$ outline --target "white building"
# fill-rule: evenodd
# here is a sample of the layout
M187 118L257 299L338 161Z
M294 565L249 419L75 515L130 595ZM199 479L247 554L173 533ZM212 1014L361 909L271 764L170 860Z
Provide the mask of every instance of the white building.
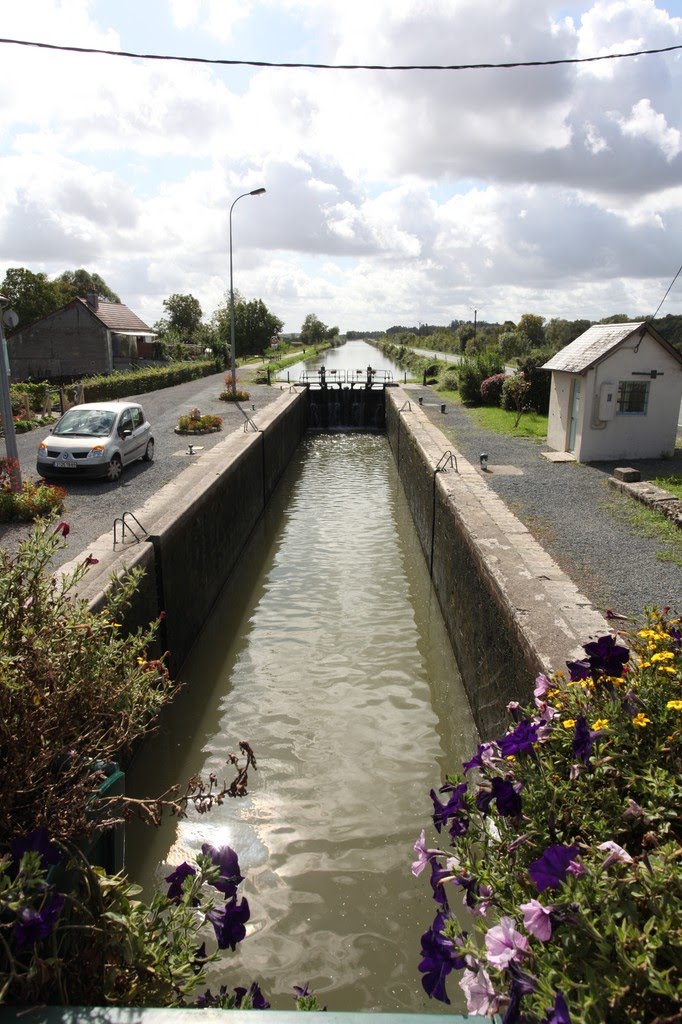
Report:
M542 368L552 372L551 392L547 442L554 450L572 453L577 461L626 460L672 456L674 452L682 391L682 355L666 342L649 323L631 323L595 325L551 358Z

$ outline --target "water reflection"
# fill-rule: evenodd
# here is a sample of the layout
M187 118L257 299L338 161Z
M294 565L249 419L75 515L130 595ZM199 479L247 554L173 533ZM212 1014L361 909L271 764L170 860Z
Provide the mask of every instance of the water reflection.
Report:
M426 881L411 876L412 845L430 816L429 788L439 783L443 769L459 762L475 747L475 730L385 437L356 435L312 435L304 441L253 542L182 674L188 685L157 739L148 745L134 767L133 786L154 792L196 772L222 771L226 755L243 737L252 743L260 764L246 799L179 822L171 820L154 834L131 831L128 846L130 875L151 885L207 842L232 845L238 852L252 915L247 940L225 960L212 982L232 986L258 980L275 1008L292 1009L291 985L308 982L332 1010L439 1011L442 1007L426 1000L418 976L419 937L434 916Z
M288 379L292 382L298 381L301 372L310 373L318 370L324 365L329 371L350 370L364 374L369 365L375 370L390 371L396 381L403 379L403 372L398 365L388 358L377 348L362 340L352 340L338 347L325 350L314 358L297 363L280 372L277 379Z

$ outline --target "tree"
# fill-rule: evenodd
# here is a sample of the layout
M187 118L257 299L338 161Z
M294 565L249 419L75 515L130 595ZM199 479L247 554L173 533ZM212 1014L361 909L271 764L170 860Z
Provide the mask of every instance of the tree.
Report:
M89 292L95 292L100 299L120 304L121 299L104 281L97 273L92 273L83 268L72 271L64 271L54 282L56 286L63 286L62 293L64 295L63 304L74 298L79 297L85 299Z
M545 318L541 316L529 313L525 313L521 317L517 326L518 331L524 333L527 337L531 348L541 348L545 341L544 323Z
M195 334L199 331L203 313L199 302L192 294L184 294L174 293L162 302L168 315L160 320L156 326L160 333L176 332L186 340L193 340Z
M316 346L327 340L333 341L339 335L339 327L328 327L313 313L307 315L302 326L300 336L301 340L305 346Z
M58 309L65 301L53 282L49 281L45 273L34 273L25 268L9 268L0 287L1 293L9 298L10 306L17 314L19 318L18 330Z
M284 324L277 316L270 312L264 302L260 299L246 301L239 293L235 291L234 322L236 355L240 356L254 354L262 354L269 348L272 338L280 334ZM215 332L217 342L212 345L215 350L230 346L230 303L228 294L225 304L217 309L213 315L211 325Z

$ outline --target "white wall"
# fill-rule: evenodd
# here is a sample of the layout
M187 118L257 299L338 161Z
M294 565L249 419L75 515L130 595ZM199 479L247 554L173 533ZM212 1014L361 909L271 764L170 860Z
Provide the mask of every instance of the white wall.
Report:
M637 339L631 339L582 377L581 406L574 454L578 460L585 462L598 460L656 458L674 453L682 389L682 365L650 336L646 334L637 347ZM599 420L599 396L602 383L614 383L617 401L617 384L621 380L649 382L649 398L646 415L615 413L612 419ZM575 375L554 371L553 375L548 433L548 444L557 450L567 450L570 413L571 382ZM659 374L655 380L632 372L657 370Z

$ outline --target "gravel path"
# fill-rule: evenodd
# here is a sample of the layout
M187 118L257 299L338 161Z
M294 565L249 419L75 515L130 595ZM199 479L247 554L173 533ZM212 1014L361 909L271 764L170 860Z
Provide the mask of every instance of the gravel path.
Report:
M644 535L631 524L626 511L640 506L608 486L607 478L622 461L589 464L550 462L540 454L549 447L526 438L514 438L481 429L464 406L446 402L446 413L440 413L442 399L431 389L418 386L409 389L417 397L422 396L424 410L467 460L477 467L482 451L490 455L486 481L597 608L638 616L645 607L669 605L682 613L682 571L679 563L669 560L672 552L682 557L682 531L678 531L672 543ZM638 460L635 464L644 479L673 474L682 475L682 450L677 449L674 460Z
M154 463L136 462L126 467L117 484L96 480L64 481L67 496L63 518L72 528L64 547L55 558L55 566L65 563L81 552L86 553L88 545L113 527L114 520L125 512L137 509L158 490L185 470L190 457L186 454L189 442L209 448L220 442L229 432L243 427L246 414L258 422L258 411L281 394L279 388L247 385L250 401L237 404L221 401L218 394L225 388L223 372L154 392L128 397L141 403L152 426L155 443ZM179 417L194 407L199 408L202 413L217 414L223 419L222 431L198 436L177 435L174 431ZM37 446L47 433L44 428L16 436L23 479L38 479L35 466ZM31 531L30 523L0 524L0 546L12 551ZM4 439L0 447L4 456Z

